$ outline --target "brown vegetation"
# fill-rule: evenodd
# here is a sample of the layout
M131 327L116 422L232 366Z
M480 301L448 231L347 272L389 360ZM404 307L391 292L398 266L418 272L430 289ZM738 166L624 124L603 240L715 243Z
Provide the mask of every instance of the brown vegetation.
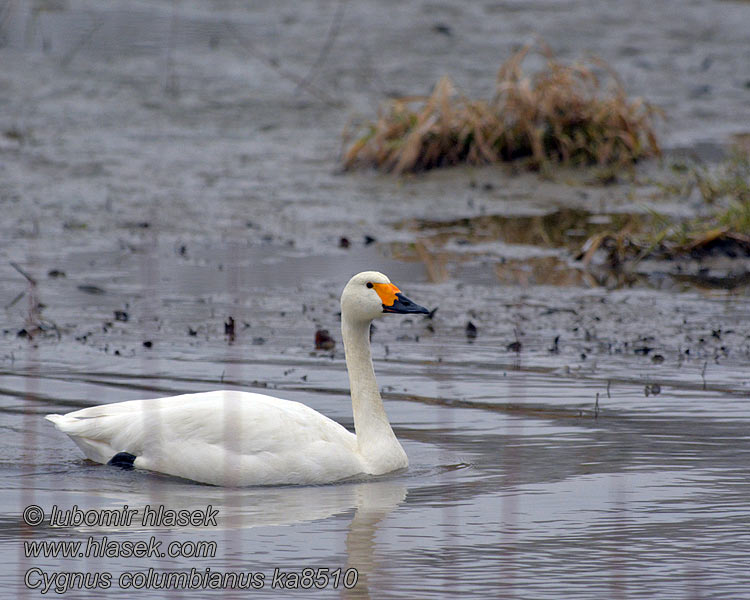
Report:
M545 68L531 75L524 74L522 64L533 48L526 45L500 67L493 98L489 100L473 100L458 92L449 77L440 78L429 97L405 97L388 101L381 109L378 120L364 124L344 155L344 166L372 165L382 170L396 173L411 172L464 163L474 165L524 159L528 168L538 168L550 162L577 164L621 165L659 154L660 150L653 127L655 109L641 99L629 100L616 74L599 58L568 65L559 62L545 46L538 51L546 60Z

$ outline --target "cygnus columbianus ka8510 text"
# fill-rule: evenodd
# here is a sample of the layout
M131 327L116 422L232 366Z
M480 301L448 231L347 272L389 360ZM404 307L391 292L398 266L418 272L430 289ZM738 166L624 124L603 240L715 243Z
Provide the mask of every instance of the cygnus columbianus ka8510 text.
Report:
M90 460L130 468L141 468L215 485L239 486L281 484L316 484L332 482L361 474L379 475L407 467L408 459L392 430L377 386L371 358L369 336L370 322L386 313L429 313L427 309L412 302L382 273L370 271L356 274L344 288L341 298L342 334L349 377L356 436L331 419L300 403L259 394L237 391L218 391L100 405L61 415L47 415L57 428L70 436Z

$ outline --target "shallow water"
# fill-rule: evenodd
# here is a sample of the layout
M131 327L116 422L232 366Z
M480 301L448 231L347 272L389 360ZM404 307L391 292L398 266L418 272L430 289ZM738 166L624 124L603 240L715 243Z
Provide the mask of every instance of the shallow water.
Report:
M370 114L386 95L422 93L447 72L471 95L488 94L497 66L514 48L539 34L566 60L591 52L605 57L623 77L629 91L662 105L670 118L663 135L667 149L692 155L717 154L730 133L744 132L748 119L747 2L623 2L604 11L587 2L523 2L346 4L338 32L331 28L343 3L163 2L152 0L116 6L81 0L0 3L0 208L0 550L0 590L32 598L41 572L112 573L110 592L120 597L162 598L176 591L119 589L123 572L263 573L263 588L254 591L179 589L180 598L274 596L273 570L342 569L315 597L504 598L749 598L750 316L747 285L668 276L658 264L629 281L585 270L561 249L606 226L603 215L643 214L645 207L682 214L685 201L662 207L650 185L566 183L497 168L452 170L406 179L338 172L341 132L350 115ZM325 486L220 489L138 471L127 472L90 463L42 415L108 402L222 388L257 391L303 402L352 428L348 383L340 342L332 352L313 351L314 331L325 327L339 341L338 296L350 274L373 266L387 273L414 300L437 310L433 319L396 317L378 322L372 336L375 367L391 421L412 462L404 473ZM213 557L28 557L23 542L88 540L116 541L207 542L217 544ZM21 516L27 506L115 510L125 505L142 511L129 527L26 527ZM219 509L217 526L141 526L145 505L194 510ZM102 597L102 590L74 590L65 597ZM343 574L356 568L357 584L347 590ZM234 337L224 333L230 315L237 325ZM565 215L586 216L583 230ZM11 261L36 282L32 287Z
M602 349L603 331L586 361L577 354L591 341L570 339L553 354L548 346L552 330L539 316L536 329L526 326L521 353L506 351L507 320L517 311L534 310L533 302L504 308L492 302L493 287L459 282L428 284L421 264L392 262L387 265L415 301L442 303L433 320L396 317L378 322L372 339L376 371L395 430L410 458L409 470L378 478L326 486L219 489L137 471L127 472L86 462L76 447L41 416L106 402L228 387L259 391L304 402L351 428L351 407L340 345L330 353L311 351L315 327L325 325L339 340L336 295L309 269L353 270L362 261L389 260L375 248L335 253L318 261L276 248L272 277L254 247L216 246L204 254L195 248L189 262L168 244L155 244L142 256L125 251L95 257L80 249L56 258L66 278L40 278L36 294L50 306L43 312L61 331L40 333L31 341L6 331L6 353L0 373L2 432L0 555L11 567L0 576L3 589L33 597L40 592L23 587L24 574L34 586L44 572L111 573L111 591L130 584L129 573L140 586L149 570L264 574L259 597L274 596L274 569L300 572L304 568L357 569L357 584L349 590L330 581L320 597L388 597L627 598L740 597L747 592L749 422L747 383L741 354L710 362L686 358L667 346L660 365L632 352L619 354ZM130 527L26 527L20 515L31 504L50 509L116 509L129 508L219 509L218 527L143 527L138 516ZM93 540L161 542L160 552L173 543L216 542L213 557L106 558L26 557L23 542ZM712 323L735 319L746 310L743 298L700 299L686 295L663 303L691 318L691 309ZM477 313L478 337L469 341L462 330L464 307L445 300L453 294L494 315L494 326ZM232 313L238 325L235 340L225 336L222 323ZM622 306L658 292L620 292ZM142 260L159 275L150 282L137 269ZM137 592L148 599L175 593L152 588ZM100 295L80 291L83 281L104 288ZM206 590L181 589L182 597L204 597ZM73 597L100 597L101 591L76 590ZM658 395L644 395L644 385L659 382ZM114 263L122 265L122 276L106 279ZM260 280L269 281L261 296L251 292ZM113 319L114 310L127 309L126 322ZM75 321L85 300L88 321ZM228 589L225 597L242 597L249 592ZM145 337L156 340L151 348L143 347Z
M127 472L85 462L75 446L40 416L102 402L212 388L216 381L200 381L193 363L163 358L153 371L145 362L139 369L140 376L89 371L60 363L64 378L35 370L3 378L3 445L0 550L9 568L2 574L2 588L20 593L25 570L111 572L115 588L122 573L148 570L251 571L266 574L265 589L254 593L270 597L274 568L295 572L307 567L356 568L360 578L352 591L327 589L321 596L467 597L741 597L747 590L747 556L750 540L747 524L749 446L747 396L663 386L660 395L640 400L641 386L616 384L610 399L602 392L597 414L592 400L600 382L521 370L496 373L491 379L482 369L452 377L451 366L437 363L436 346L425 346L408 368L399 362L375 361L381 387L395 389L386 407L412 463L407 471L367 481L298 488L219 489L139 472ZM21 525L20 512L33 503L45 509L138 508L163 504L170 509L204 509L208 504L220 511L218 527L29 528ZM234 377L243 381L264 372L278 395L307 403L351 427L342 361L315 357L294 366L311 375L307 384L283 384L283 373L291 367L286 356L234 363ZM214 558L100 559L26 558L22 542L38 540L83 540L105 536L112 541L159 539L162 543L216 541ZM219 360L200 365L217 373L223 364ZM182 591L183 597L203 597L204 591ZM167 592L150 590L143 597L160 597ZM474 376L486 384L463 385ZM315 393L317 381L330 389ZM226 591L226 597L240 597L241 592Z

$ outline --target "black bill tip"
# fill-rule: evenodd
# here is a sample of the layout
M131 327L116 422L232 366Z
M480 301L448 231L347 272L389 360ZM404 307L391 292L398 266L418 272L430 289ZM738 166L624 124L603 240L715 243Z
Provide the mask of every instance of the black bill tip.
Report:
M383 307L383 312L387 313L406 314L427 314L431 313L428 309L415 303L399 292L400 293L396 293L396 300L392 305L388 306L384 304Z

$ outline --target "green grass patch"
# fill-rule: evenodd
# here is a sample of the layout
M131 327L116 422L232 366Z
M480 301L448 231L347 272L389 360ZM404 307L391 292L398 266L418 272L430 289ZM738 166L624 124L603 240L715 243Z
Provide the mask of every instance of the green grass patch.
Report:
M712 168L700 166L680 170L684 175L684 180L672 187L688 195L696 188L703 203L696 217L682 220L673 219L652 210L650 219L643 221L644 226L637 230L605 231L589 237L578 256L587 263L595 252L602 249L606 251L610 264L616 265L634 259L638 260L651 257L668 259L680 257L701 258L708 255L717 254L733 257L750 256L750 155L736 150L726 162Z

